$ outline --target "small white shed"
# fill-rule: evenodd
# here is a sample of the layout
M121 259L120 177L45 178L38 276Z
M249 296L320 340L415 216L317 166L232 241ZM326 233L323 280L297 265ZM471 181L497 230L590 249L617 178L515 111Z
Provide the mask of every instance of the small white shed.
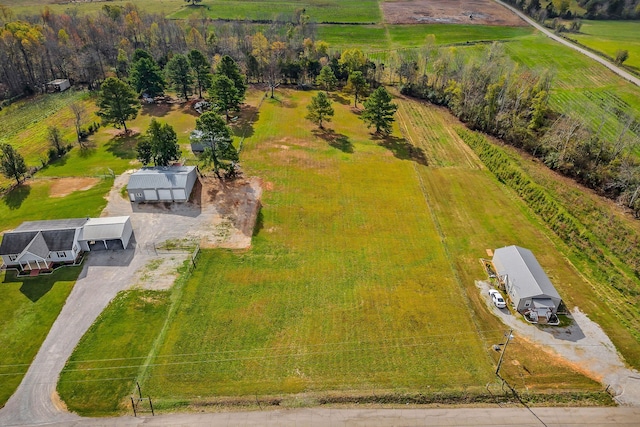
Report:
M62 92L70 88L71 85L69 80L67 79L56 79L47 83L47 87L48 91L52 92L59 91L57 92Z
M167 167L162 167L144 168L132 174L127 185L127 190L129 195L130 201L135 203L146 202L184 202L188 201L194 185L197 180L197 171L195 166L171 166Z

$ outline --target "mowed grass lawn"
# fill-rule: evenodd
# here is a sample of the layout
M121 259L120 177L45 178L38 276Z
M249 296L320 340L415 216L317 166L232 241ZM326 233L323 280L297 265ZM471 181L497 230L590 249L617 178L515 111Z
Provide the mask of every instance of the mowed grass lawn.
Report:
M246 140L242 160L246 174L263 178L263 204L251 249L244 251L202 250L196 269L184 285L173 290L174 316L157 346L149 344L149 354L158 355L144 362L142 355L132 356L126 340L101 341L110 335L89 335L77 349L72 361L86 371L63 372L60 383L73 382L73 392L61 394L70 408L86 413L114 412L134 385L133 370L138 370L144 392L153 396L156 408L229 396L264 396L306 392L316 395L327 393L367 394L416 392L483 393L486 384L493 381L497 355L490 346L503 341L506 328L488 310L473 281L485 277L479 262L487 248L516 243L546 250L544 258L573 281L575 274L519 202L503 190L452 130L455 120L441 110L403 100L393 136L383 140L373 139L345 99L334 93L336 116L327 133L319 132L303 118L312 93L286 91L263 104L252 137ZM532 350L531 344L515 338L503 373L527 390L597 390L600 386L546 353ZM135 323L135 311L111 306L93 329ZM400 130L411 139L423 138L422 153L409 145ZM456 211L452 220L444 220L446 208ZM479 217L457 228L453 225L475 216ZM159 320L148 324L158 332ZM134 298L128 306L141 303Z
M245 142L244 163L248 174L262 177L265 185L260 227L251 250L245 252L203 251L198 267L185 287L183 301L145 386L157 399L194 398L198 396L267 394L325 390L418 389L424 386L458 389L491 381L491 361L464 300L460 295L416 177L412 160L402 160L404 140L372 141L367 130L347 106L336 103L337 116L333 124L335 143L316 136L304 116L310 93L288 92L278 101L268 101L261 109L254 136Z
M2 379L0 390L0 407L4 404L16 389L48 333L50 328L63 306L80 272L80 267L67 267L57 271L51 275L34 278L19 278L12 272L0 272L0 349L0 375Z
M629 58L624 64L634 68L640 72L640 21L596 21L584 20L579 34L570 34L569 37L577 40L581 43L593 49L600 51L615 59L618 50L627 50L629 53Z

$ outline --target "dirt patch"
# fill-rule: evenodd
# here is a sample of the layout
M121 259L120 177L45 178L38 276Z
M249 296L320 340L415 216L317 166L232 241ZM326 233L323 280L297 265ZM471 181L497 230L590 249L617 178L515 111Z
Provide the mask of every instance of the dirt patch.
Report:
M49 191L49 197L64 197L76 191L85 191L91 188L99 182L99 178L85 177L83 178L73 177L63 178L52 179Z
M250 244L260 207L260 201L262 193L262 188L260 180L256 178L244 179L237 179L233 181L222 181L212 177L203 177L201 181L202 191L201 201L203 205L212 204L219 215L214 221L213 235L203 239L201 245L205 247L214 246L220 246L238 248L247 248Z
M139 128L129 128L127 133L123 129L119 129L115 128L114 129L110 129L104 130L104 132L113 137L132 137L139 134L141 132Z
M526 22L504 7L491 0L415 0L409 1L385 2L381 4L385 22L392 24L417 24L421 23L430 24L466 24L512 26L527 26Z

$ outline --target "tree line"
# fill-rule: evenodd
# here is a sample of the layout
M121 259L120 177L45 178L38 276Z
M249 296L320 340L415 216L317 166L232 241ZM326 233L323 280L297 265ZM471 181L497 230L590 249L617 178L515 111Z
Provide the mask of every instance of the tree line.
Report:
M584 14L579 14L571 11L571 0L555 0L549 1L545 7L542 7L540 0L503 0L507 3L523 11L532 17L542 22L546 19L551 19L559 17L568 20L579 17L590 19L640 19L640 0L577 0L577 4L585 10Z
M470 128L492 135L511 145L523 150L542 160L545 165L630 208L638 215L640 214L640 163L636 154L640 146L640 117L630 108L625 109L617 105L603 105L604 113L596 123L588 123L581 117L570 113L560 114L549 106L549 95L552 88L553 75L547 70L541 71L529 70L514 63L505 53L501 44L495 43L482 49L480 54L470 56L455 49L434 49L428 46L419 53L407 52L397 61L396 70L401 79L401 92L447 107ZM617 129L604 132L612 117L616 117Z
M124 6L104 5L98 14L80 15L74 12L56 14L46 7L39 15L15 16L9 7L0 5L0 100L26 94L45 92L47 82L57 78L64 78L93 89L115 72L119 78L128 77L128 65L137 60L134 56L137 49L145 49L163 70L175 54L185 54L195 49L201 51L207 58L228 55L234 58L247 73L249 79L271 83L282 67L287 69L285 74L289 80L298 80L313 69L321 69L317 60L328 52L326 43L313 44L314 27L303 13L295 13L291 22L279 21L258 27L245 22L214 22L204 16L195 16L185 21L169 20L160 15L139 10L134 4L129 3Z

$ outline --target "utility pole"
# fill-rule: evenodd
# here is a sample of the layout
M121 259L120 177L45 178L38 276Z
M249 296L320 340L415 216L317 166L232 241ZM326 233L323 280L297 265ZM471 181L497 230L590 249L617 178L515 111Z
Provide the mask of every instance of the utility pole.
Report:
M502 352L499 359L496 370L496 374L499 378L499 372L500 368L506 349L507 346L509 342L513 337L512 333L514 329L510 329L506 336L506 338L507 338L505 343L504 343L502 348Z

